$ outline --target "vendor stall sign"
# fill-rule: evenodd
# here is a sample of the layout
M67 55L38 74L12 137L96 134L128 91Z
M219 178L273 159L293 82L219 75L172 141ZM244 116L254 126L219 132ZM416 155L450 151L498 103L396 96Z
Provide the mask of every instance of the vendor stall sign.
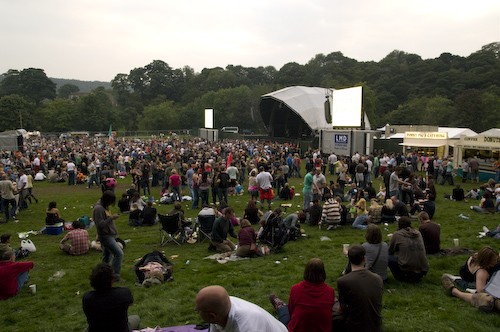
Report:
M405 132L405 134L404 138L407 139L447 139L448 137L447 133L445 132Z

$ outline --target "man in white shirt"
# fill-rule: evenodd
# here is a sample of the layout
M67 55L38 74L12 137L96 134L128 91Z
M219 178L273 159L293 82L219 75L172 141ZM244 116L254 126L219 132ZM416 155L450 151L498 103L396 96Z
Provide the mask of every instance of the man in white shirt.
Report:
M265 170L263 166L262 165L259 169L259 173L256 178L258 188L259 188L260 199L261 203L261 209L265 201L269 202L268 203L268 209L271 210L271 203L273 198L272 185L272 181L273 179L270 173L266 171Z
M27 188L28 182L28 178L23 169L19 169L19 177L17 183L17 191L19 195L18 204L18 208L20 209L24 209L28 207L26 202L25 199L27 195L28 191Z
M72 160L69 160L66 166L68 174L68 185L75 185L76 183L76 166Z
M321 201L323 197L324 189L326 186L326 178L321 172L321 168L316 166L315 170L315 174L313 176L313 200L317 199Z
M335 173L335 163L336 163L338 159L336 155L332 152L328 158L329 169L330 175L334 175Z
M210 331L239 332L251 331L268 332L287 332L287 327L268 312L255 304L236 297L230 296L223 287L214 285L206 287L200 290L196 297L196 309L203 320L211 324Z

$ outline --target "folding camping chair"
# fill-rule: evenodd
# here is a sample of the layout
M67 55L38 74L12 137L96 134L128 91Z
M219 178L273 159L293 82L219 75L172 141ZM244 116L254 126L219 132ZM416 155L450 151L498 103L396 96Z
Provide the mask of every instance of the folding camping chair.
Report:
M201 215L203 216L198 216L197 220L198 242L201 242L207 238L211 241L211 234L213 226L215 219L215 215L207 215L205 216Z
M174 242L178 245L185 241L185 237L183 234L183 229L179 226L180 222L180 214L168 215L164 215L158 214L160 225L160 245L164 245L170 242Z

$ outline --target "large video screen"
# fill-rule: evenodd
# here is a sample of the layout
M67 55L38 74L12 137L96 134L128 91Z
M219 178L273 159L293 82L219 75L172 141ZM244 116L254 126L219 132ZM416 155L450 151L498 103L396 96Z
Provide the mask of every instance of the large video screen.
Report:
M362 109L362 86L358 87L348 88L333 91L332 106L331 105L332 119L332 127L361 127Z

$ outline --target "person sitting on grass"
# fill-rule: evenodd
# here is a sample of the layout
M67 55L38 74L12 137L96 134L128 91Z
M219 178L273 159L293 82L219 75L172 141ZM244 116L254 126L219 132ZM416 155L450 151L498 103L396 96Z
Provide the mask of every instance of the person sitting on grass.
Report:
M495 209L495 203L492 197L492 193L487 190L486 190L483 195L481 199L480 204L479 206L470 206L471 210L481 213L494 213Z
M66 234L60 242L60 249L68 254L76 256L86 254L89 250L90 246L88 234L87 230L85 230L85 225L81 221L77 220L72 223L73 230ZM72 244L67 244L68 240Z
M46 216L45 223L50 226L55 225L59 223L63 223L64 225L64 219L61 218L60 215L59 211L57 207L57 203L54 201L50 201L48 207L46 211Z
M260 219L263 215L262 211L258 209L257 204L256 206L255 200L251 199L250 199L244 211L244 215L243 218L248 220L252 224L257 224L260 220Z
M86 292L82 299L82 307L87 319L88 327L88 332L99 331L129 331L139 329L140 321L139 316L135 315L128 316L128 308L133 302L133 297L130 289L123 287L112 287L114 276L112 267L104 263L100 263L94 267L90 276L90 283L94 290Z
M283 332L287 331L287 327L265 310L257 305L234 296L229 296L225 288L217 285L213 285L201 289L196 296L196 304L195 309L203 320L211 325L209 330L214 332L221 331L231 332L242 331Z
M238 238L234 231L231 221L234 215L234 210L229 207L224 209L224 215L216 219L213 225L211 236L211 245L215 247L216 251L221 253L233 251L235 249L235 245L231 241L226 238L228 234L234 238Z
M322 225L327 226L327 230L335 229L340 225L341 219L341 208L339 202L335 198L334 199L328 191L324 196L325 198L325 202L322 209L322 216L321 220L319 224Z
M421 233L411 227L411 218L404 216L399 219L398 224L398 230L392 235L389 247L389 255L388 264L394 277L399 281L414 282L419 282L423 276L427 274L429 267L425 251L425 247Z
M332 331L332 310L335 299L334 289L325 283L326 278L326 274L323 262L318 258L313 258L306 264L303 276L304 280L292 286L290 290L289 300L287 305L273 293L269 298L271 303L278 314L278 318L284 325L288 327L288 331L321 331L328 332Z
M129 214L129 218L128 225L131 226L135 227L143 225L142 224L142 222L141 217L142 213L138 206L139 205L135 203L133 204L132 205Z
M352 271L337 280L338 293L338 297L340 304L340 310L344 320L334 320L334 331L364 331L377 332L382 330L382 299L384 291L383 282L381 277L365 268L365 256L366 252L363 246L356 245L349 248L348 252L348 256Z
M487 245L476 254L469 258L466 264L460 270L461 279L445 273L441 278L442 284L448 295L456 297L472 305L482 311L489 312L495 308L500 312L500 300L497 293L490 294L491 291L487 290L487 284L490 282L498 287L500 283L500 258L498 252ZM465 292L460 289L471 288L467 286L475 286L476 293ZM475 284L469 281L475 279Z
M429 215L425 212L420 212L418 215L418 219L420 222L419 232L421 233L424 243L425 249L427 254L435 254L440 252L440 225L435 223L431 221Z
M29 278L28 273L34 266L33 262L15 262L15 253L11 250L6 250L0 258L0 300L5 300L15 296L22 288Z
M120 213L128 213L130 210L129 198L127 194L128 193L123 193L121 198L118 202L117 204L120 211Z
M238 233L238 247L236 251L236 255L240 257L252 257L258 254L258 248L256 244L257 235L255 231L251 225L250 221L246 219L242 219L240 225L240 229Z
M0 235L0 259L6 251L14 251L16 259L22 258L26 257L29 253L30 252L25 249L20 248L15 250L11 248L10 244L11 242L11 234L7 233Z
M142 214L143 222L142 220L142 225L145 226L151 226L157 223L157 210L154 206L153 208L153 203L152 201L148 201L146 207L143 209Z

